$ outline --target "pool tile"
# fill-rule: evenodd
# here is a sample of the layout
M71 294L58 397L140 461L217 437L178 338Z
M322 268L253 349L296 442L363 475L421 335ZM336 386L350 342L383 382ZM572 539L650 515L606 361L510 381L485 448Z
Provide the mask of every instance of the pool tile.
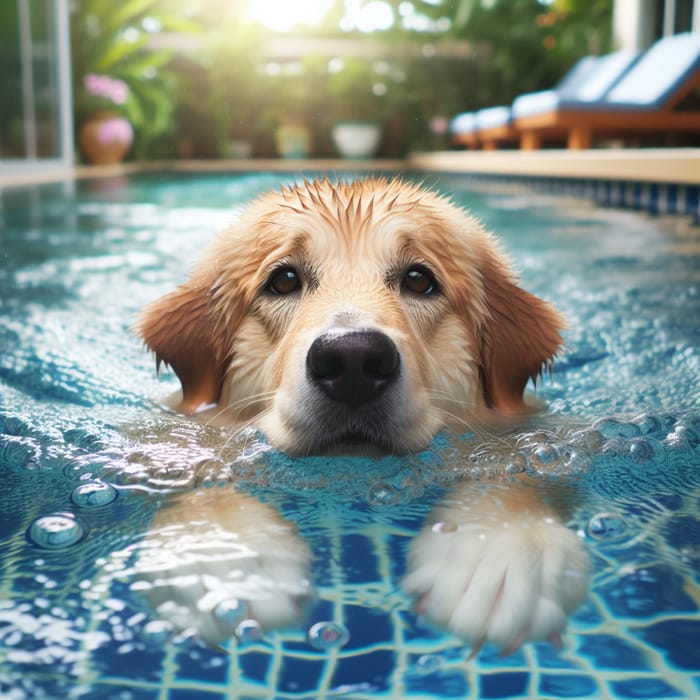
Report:
M418 696L448 698L465 698L469 693L469 685L465 673L454 671L436 671L438 672L422 675L412 675L405 680L405 687L407 692Z
M649 665L643 652L625 641L619 636L603 634L595 634L583 636L577 653L587 658L599 669L630 670L649 670Z
M527 697L530 674L525 672L512 672L508 673L502 673L484 674L479 677L480 693L479 697L484 699L491 698L508 698Z
M611 681L610 685L616 697L621 698L631 698L635 699L644 698L656 699L667 698L682 698L686 695L663 680L658 678L640 678L621 681Z
M671 619L662 621L639 630L639 635L663 653L671 664L678 668L691 671L697 671L700 667L700 620L694 619Z
M694 602L684 591L684 580L680 573L667 566L658 565L638 568L632 573L614 578L604 585L598 587L597 591L614 617L624 618L628 617L641 618L656 617L660 611L693 612L697 608Z
M228 700L227 695L219 692L211 691L205 688L197 688L195 689L170 689L167 696L168 700Z
M597 697L600 690L597 684L591 677L581 674L544 674L540 677L539 690L539 694L559 698L576 698Z
M364 688L371 688L373 692L377 692L389 686L394 671L396 654L392 651L380 650L354 656L344 656L338 659L332 678L332 688L360 686Z

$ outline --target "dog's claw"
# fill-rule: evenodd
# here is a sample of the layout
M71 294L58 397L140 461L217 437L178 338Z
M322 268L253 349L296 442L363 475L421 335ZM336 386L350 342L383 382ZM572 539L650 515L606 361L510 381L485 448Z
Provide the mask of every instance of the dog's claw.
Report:
M467 656L467 661L473 660L478 654L481 650L487 638L483 637L475 643L468 657Z
M502 658L514 653L519 649L526 640L528 635L528 631L527 628L522 628L512 643L505 647L501 650L500 655Z

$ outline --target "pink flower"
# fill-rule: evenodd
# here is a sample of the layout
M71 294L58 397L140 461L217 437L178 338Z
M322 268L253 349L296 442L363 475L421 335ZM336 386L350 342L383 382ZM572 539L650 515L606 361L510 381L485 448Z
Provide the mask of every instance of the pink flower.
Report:
M99 97L103 97L109 100L115 104L123 104L127 99L129 92L128 86L124 81L91 73L84 76L83 84L89 94Z
M432 119L430 123L430 131L434 134L441 135L447 133L449 126L449 122L447 118L439 116Z

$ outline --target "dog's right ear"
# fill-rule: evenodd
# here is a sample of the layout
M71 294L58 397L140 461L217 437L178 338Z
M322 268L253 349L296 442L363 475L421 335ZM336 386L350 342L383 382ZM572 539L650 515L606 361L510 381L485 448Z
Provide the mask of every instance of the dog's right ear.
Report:
M211 286L191 279L145 308L135 329L156 356L157 367L163 362L171 366L181 382L183 397L178 409L186 413L196 412L201 406L217 403L220 397L228 352L222 339L217 335L212 308Z

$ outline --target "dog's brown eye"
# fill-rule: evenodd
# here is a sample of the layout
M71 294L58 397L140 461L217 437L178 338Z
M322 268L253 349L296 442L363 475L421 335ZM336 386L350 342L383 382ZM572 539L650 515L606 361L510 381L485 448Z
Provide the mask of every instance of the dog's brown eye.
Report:
M272 274L269 280L266 288L271 294L278 295L286 295L295 292L301 288L301 282L298 273L291 267L283 267Z
M437 292L438 288L437 284L432 274L426 269L421 266L413 266L406 271L402 282L402 286L409 291L415 294L427 296L431 295Z

